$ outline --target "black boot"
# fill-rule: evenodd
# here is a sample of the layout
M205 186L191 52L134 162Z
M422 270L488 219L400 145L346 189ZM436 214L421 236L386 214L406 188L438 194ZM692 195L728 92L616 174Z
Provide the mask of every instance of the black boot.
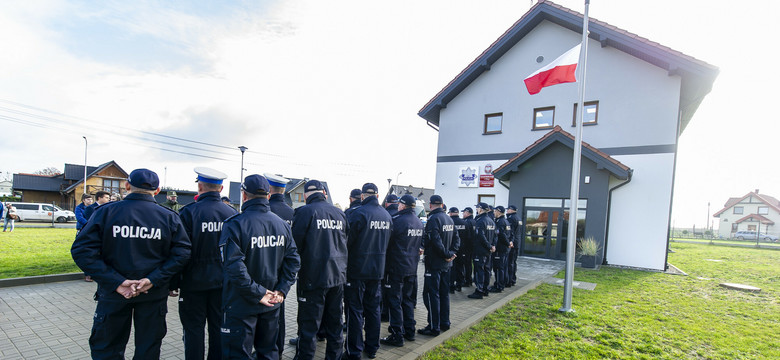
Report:
M401 347L404 346L404 338L401 334L397 333L395 333L383 338L380 339L380 343L384 345L388 345L397 347Z

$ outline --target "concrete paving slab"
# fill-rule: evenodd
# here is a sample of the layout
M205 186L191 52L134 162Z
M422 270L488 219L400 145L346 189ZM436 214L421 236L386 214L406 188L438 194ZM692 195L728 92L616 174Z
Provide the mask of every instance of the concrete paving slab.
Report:
M0 288L0 358L5 360L20 359L86 359L90 357L88 339L90 334L95 303L92 298L97 285L80 280ZM544 280L564 268L564 262L521 257L518 260L518 284L514 287L480 300L467 299L467 295L473 292L473 288L467 288L450 296L452 328L436 337L417 336L417 340L399 348L382 346L377 353L377 359L413 359L478 322L486 315L536 286ZM167 318L168 332L162 343L161 353L165 359L183 359L182 327L178 317L178 306L175 298L168 298L169 312ZM294 287L290 292L286 305L286 339L297 336L297 303ZM422 282L420 283L415 318L419 329L427 324L427 312L422 302ZM295 351L294 346L286 345L282 359L292 359ZM132 331L125 357L131 358L134 351L133 342L134 333ZM318 342L316 358L324 358L325 342ZM383 323L381 337L388 336L387 323ZM422 263L418 270L418 280L422 280L423 270Z

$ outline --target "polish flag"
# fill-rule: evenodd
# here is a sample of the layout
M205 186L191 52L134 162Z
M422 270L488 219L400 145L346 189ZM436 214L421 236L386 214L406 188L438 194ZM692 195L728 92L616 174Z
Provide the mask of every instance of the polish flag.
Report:
M540 92L542 88L562 83L576 82L575 72L577 67L580 53L580 43L578 45L566 52L544 67L538 70L524 79L528 92L532 95Z

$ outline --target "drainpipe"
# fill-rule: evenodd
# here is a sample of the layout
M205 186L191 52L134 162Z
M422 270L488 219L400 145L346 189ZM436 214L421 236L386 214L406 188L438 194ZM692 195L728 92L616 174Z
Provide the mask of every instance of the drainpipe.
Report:
M498 182L508 190L510 190L510 187L506 184L502 181L504 180L498 179Z
M607 212L606 227L604 245L603 250L604 248L604 255L602 261L602 265L608 265L606 257L607 251L608 238L611 209L611 205L612 195L613 191L621 187L622 187L630 182L632 178L633 170L629 170L628 176L627 180L609 190L608 195L608 205Z

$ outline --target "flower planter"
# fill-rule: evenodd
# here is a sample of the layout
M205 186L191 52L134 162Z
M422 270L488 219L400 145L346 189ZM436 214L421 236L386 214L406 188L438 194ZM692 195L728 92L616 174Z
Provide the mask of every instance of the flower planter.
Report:
M582 269L583 268L595 268L595 256L592 256L582 255L580 260Z

